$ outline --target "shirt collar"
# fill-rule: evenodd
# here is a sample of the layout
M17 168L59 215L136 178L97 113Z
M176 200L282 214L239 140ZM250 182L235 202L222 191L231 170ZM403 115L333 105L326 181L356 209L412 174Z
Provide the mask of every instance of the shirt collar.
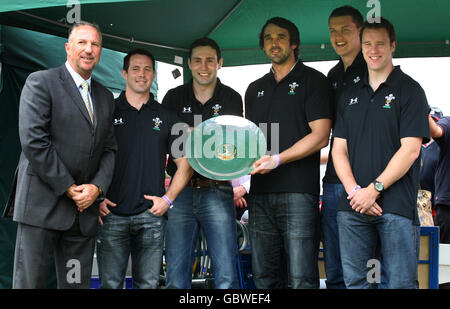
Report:
M221 82L219 78L217 78L217 80L213 94L211 98L205 104L205 105L213 101L218 97L220 89L221 89L223 84ZM188 91L190 99L192 100L196 100L193 88L193 79L191 79L189 83Z
M299 58L291 68L286 76L281 80L280 79L280 83L290 76L290 75L295 73L292 72L296 72L295 74L302 74L300 73L304 66L302 61ZM275 72L273 71L273 67L271 67L270 70L269 74L275 81Z
M85 80L83 77L74 70L68 62L67 60L65 63L65 65L66 67L74 81L78 89L81 85ZM91 76L85 81L87 81L89 86L89 93L91 90Z
M289 74L294 68L297 64L299 60L297 60L291 68L288 73ZM275 74L273 67L273 64L270 69L272 73L272 74L276 75Z
M119 104L118 107L123 110L126 109L136 110L127 100L126 98L125 91L122 91L118 97L119 101L118 100ZM146 103L142 105L142 108L152 108L156 107L155 104L160 104L154 100L154 96L153 93L150 93L150 95L149 99Z
M362 52L360 52L355 58L352 63L347 69L348 70L344 71L344 64L341 57L339 60L338 65L338 70L343 73L347 73L352 71L353 70L361 69L366 69L367 67L367 65L364 59Z
M364 59L362 52L360 52L356 57L352 63L347 69L348 72L362 68L364 68L363 69L367 67L367 65Z
M402 72L399 65L398 66L394 66L393 70L391 72L388 76L387 79L381 84L385 84L391 86L396 86L400 81ZM368 70L366 70L363 80L363 85L369 86L370 87L369 81Z

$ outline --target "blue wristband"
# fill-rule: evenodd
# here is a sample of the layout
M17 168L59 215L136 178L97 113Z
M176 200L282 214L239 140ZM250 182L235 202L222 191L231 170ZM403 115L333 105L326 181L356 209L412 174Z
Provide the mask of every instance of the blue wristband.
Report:
M280 159L279 154L275 154L277 155L273 155L277 160L277 166L276 166L277 168L280 164Z
M171 207L172 209L173 205L170 199L165 195L163 195L162 197L168 204L170 209Z
M358 185L357 184L349 194L349 197L351 195L356 191L362 188Z

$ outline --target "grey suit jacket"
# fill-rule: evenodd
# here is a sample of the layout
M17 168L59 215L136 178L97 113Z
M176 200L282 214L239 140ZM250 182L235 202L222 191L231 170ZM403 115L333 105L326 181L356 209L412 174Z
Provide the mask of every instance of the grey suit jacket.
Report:
M65 230L71 227L75 219L77 208L74 202L65 195L65 191L74 183L78 185L86 183L95 184L106 192L111 181L114 167L115 154L117 147L113 133L113 118L114 104L113 95L99 83L92 79L91 86L91 94L95 112L95 128L91 122L82 98L72 78L64 65L56 68L30 74L21 93L19 112L19 133L22 150L17 170L17 184L14 208L14 220L26 224L56 230ZM80 228L83 235L96 235L99 204L95 203L79 215Z

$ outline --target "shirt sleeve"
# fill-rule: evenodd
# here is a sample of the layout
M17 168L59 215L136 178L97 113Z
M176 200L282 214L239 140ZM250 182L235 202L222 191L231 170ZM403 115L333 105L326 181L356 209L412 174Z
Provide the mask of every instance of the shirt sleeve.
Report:
M311 122L320 119L333 119L332 108L332 101L331 88L327 79L323 74L317 72L317 76L313 76L308 82L308 95L306 99L305 109L306 111L306 118L308 122Z
M442 145L447 144L447 145L450 144L450 117L444 117L438 121L437 124L440 126L443 131L443 135L439 138L437 138L435 139L439 146L442 147Z
M169 121L170 119L170 130L168 142L168 147L167 152L174 158L179 158L185 156L184 147L185 143L189 134L189 126L185 123L171 110L167 110Z
M427 99L425 93L420 85L416 84L408 93L409 97L408 99L404 101L401 107L400 124L400 138L409 137L421 137L424 139L424 143L428 142L430 136L428 120L428 104Z
M342 94L337 101L336 103L335 124L333 130L333 136L336 137L340 138L347 139L347 135L345 130L345 126L343 114L345 109L344 101L343 100L344 96Z
M243 109L244 111L243 101L241 95L233 90L231 94L230 104L232 101L233 110L233 114L236 116L243 117L244 115Z
M251 117L253 114L251 110L252 104L251 105L252 101L253 88L253 83L249 85L245 93L244 100L244 117L252 121Z
M176 105L177 100L175 100L175 95L173 90L169 90L164 97L161 103L164 107L172 111L177 112L177 103Z

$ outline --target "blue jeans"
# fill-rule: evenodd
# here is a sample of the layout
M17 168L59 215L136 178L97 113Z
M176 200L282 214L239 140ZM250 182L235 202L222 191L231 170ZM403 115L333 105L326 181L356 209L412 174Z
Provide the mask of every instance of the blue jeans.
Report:
M250 195L247 201L249 209L249 223L250 241L252 252L252 266L253 278L256 288L262 289L285 288L319 288L318 260L319 240L319 211L318 196L300 193L270 193Z
M236 215L234 205L232 185L217 185L219 186L198 188L186 187L175 200L174 205L168 212L168 222L166 230L165 256L166 262L166 288L187 289L191 287L192 279L192 271L196 246L198 239L199 231L201 227L205 235L208 252L211 262L215 288L220 289L239 288L237 272L237 256L238 252L237 241Z
M417 242L419 236L417 226L413 226L411 219L390 213L386 213L379 217L366 215L351 211L339 211L337 216L339 231L341 254L345 283L348 288L373 288L372 281L368 275L373 269L367 262L372 259L379 260L379 254L377 248L377 240L381 245L382 266L384 271L387 288L396 289L417 289L417 265L418 261ZM381 279L381 268L380 270L380 281Z
M132 259L132 282L133 288L140 289L158 288L161 267L164 241L165 218L156 216L147 210L139 214L130 217L114 215L112 212L102 218L104 224L100 227L100 231L97 242L97 256L101 288L118 289L123 288L123 284L130 254Z
M323 184L323 192L321 213L321 222L322 240L324 252L324 261L326 276L326 285L328 289L345 289L341 260L339 244L339 232L336 218L339 201L341 197L345 192L344 186L341 184L324 183Z

